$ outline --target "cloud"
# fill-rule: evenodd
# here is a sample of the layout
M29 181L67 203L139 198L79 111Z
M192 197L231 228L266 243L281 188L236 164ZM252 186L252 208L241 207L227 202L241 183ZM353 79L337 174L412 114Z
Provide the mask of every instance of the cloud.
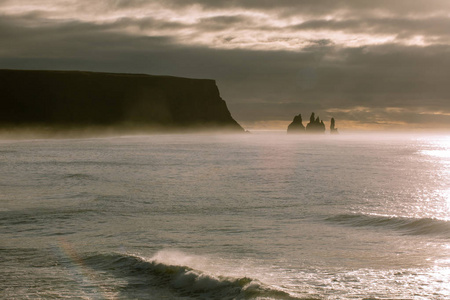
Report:
M155 1L113 1L61 0L57 1L39 0L19 0L0 3L4 16L37 13L41 14L43 20L72 20L97 24L115 24L115 30L145 36L169 36L186 45L198 45L217 48L240 48L260 50L282 50L299 51L311 45L312 40L329 40L344 47L351 47L395 42L412 45L430 45L438 43L449 43L449 16L443 12L450 10L450 2L441 0L421 1L331 1L323 0L305 1L281 0L276 2L260 0L256 1L203 1L177 0ZM36 27L43 24L36 22Z
M288 121L297 113L309 114L313 110L325 119L333 116L347 120L378 124L390 122L440 123L442 127L448 125L450 87L447 82L450 77L450 18L442 12L450 11L450 1L297 1L281 0L276 2L260 0L249 1L197 1L183 0L147 1L76 1L16 0L12 1L0 1L0 37L2 44L0 51L0 68L43 69L78 69L98 71L144 73L216 79L223 97L238 121L255 122L266 120Z

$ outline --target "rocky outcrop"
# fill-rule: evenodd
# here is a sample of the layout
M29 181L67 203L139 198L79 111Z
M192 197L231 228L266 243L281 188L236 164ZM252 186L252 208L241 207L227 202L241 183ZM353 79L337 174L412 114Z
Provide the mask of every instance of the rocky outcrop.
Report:
M319 117L315 118L315 113L313 112L310 117L310 121L306 127L302 124L302 119L301 114L295 116L293 122L288 126L287 131L288 134L297 133L317 133L321 134L325 133L325 125L323 121ZM338 134L337 128L335 128L335 119L332 117L330 127L330 134Z
M295 116L292 123L288 126L287 131L288 134L292 134L305 133L305 127L302 123L302 117L300 113L299 115Z
M339 129L335 128L335 119L333 118L331 118L330 130L330 134L338 134L338 130Z
M310 117L310 121L307 125L306 128L306 132L309 133L324 133L325 131L325 126L323 122L319 117L315 118L315 116L314 112L313 112Z
M0 70L0 127L37 126L72 128L82 126L102 126L136 128L185 129L227 129L238 132L244 132L243 128L233 119L224 101L220 96L219 91L214 80L180 78L176 77L135 74L124 74L69 71L46 71Z

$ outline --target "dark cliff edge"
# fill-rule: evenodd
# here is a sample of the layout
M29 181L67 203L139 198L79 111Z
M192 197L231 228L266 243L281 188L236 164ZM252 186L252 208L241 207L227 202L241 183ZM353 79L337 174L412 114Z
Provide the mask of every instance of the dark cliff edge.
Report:
M86 128L108 129L128 131L129 130L173 132L207 130L223 130L237 132L244 132L243 128L233 119L224 101L220 96L219 91L214 80L181 78L177 77L136 74L104 73L76 71L42 71L20 70L0 70L0 130L43 128L47 131L76 130Z

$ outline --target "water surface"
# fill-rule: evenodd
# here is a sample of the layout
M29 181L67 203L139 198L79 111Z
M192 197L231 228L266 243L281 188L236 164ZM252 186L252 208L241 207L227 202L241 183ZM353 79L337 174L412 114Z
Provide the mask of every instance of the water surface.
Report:
M68 140L0 140L0 296L6 299L53 298L90 299L450 299L450 138L443 135L389 135L289 136L284 133L256 133L245 135L160 135Z

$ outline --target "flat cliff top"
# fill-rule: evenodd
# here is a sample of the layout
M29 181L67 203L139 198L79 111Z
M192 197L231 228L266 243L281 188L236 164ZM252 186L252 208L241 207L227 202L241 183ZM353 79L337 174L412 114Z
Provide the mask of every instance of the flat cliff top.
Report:
M76 70L36 70L14 69L0 69L0 73L12 74L13 73L18 74L22 73L23 74L27 73L30 74L57 74L61 75L68 74L89 75L100 76L128 77L136 77L159 78L171 78L175 79L196 80L204 80L216 82L214 79L202 78L193 78L176 76L164 75L156 75L141 73L125 73L103 72L90 71Z

